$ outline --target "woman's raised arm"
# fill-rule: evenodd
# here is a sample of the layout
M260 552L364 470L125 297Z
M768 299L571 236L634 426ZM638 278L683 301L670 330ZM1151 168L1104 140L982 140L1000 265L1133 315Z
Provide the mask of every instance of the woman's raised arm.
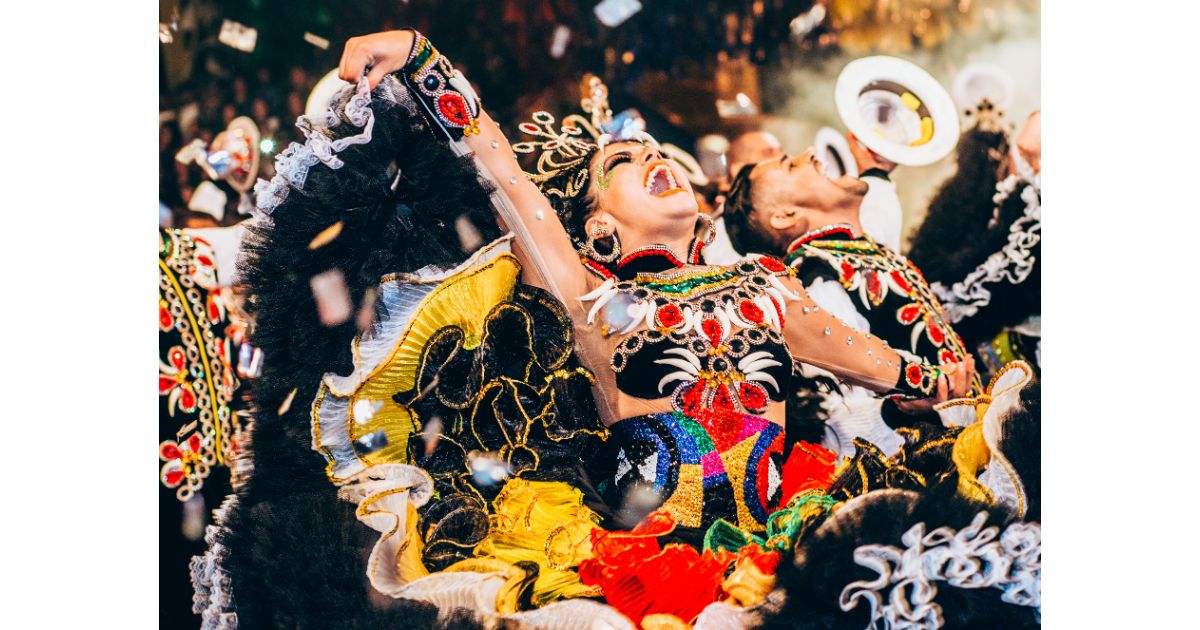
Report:
M788 303L783 331L793 357L797 360L832 372L840 378L880 393L911 399L920 398L939 398L944 400L947 396L947 385L940 371L926 362L903 357L878 337L860 332L818 306L807 294L797 280L787 278L784 285L801 297Z
M365 71L372 90L388 74L395 73L421 105L431 122L447 135L457 151L473 153L481 173L491 179L494 185L493 203L498 218L504 227L514 232L518 243L517 254L525 270L525 282L547 289L569 307L577 303L573 298L586 293L586 274L579 262L579 257L557 215L541 192L522 171L509 143L497 125L484 111L469 84L432 45L429 40L411 29L372 34L347 40L339 68L339 76L346 81L357 81Z

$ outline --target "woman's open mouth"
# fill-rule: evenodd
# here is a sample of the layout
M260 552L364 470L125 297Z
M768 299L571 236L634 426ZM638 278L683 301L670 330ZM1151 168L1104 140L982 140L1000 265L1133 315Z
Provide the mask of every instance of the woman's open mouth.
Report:
M658 197L662 197L685 190L678 184L672 171L666 163L662 162L657 162L648 172L645 178L644 183L645 189L648 194Z

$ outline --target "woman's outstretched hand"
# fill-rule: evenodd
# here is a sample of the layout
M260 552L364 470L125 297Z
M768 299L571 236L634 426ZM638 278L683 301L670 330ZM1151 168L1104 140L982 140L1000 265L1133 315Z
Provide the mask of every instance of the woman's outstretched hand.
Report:
M352 84L357 83L363 72L369 70L367 76L370 89L374 89L386 75L400 69L405 65L415 40L413 30L396 30L377 33L351 38L346 42L340 62L338 77Z

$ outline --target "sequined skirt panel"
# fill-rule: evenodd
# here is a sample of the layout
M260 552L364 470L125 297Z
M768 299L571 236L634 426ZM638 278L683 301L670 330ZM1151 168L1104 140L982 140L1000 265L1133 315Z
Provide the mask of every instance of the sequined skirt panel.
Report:
M717 519L724 519L748 531L763 531L768 515L779 506L784 439L782 427L758 416L739 414L705 414L697 418L674 412L628 418L612 425L610 443L616 458L615 474L609 483L605 483L607 498L618 514L658 507L669 512L681 527L706 528Z

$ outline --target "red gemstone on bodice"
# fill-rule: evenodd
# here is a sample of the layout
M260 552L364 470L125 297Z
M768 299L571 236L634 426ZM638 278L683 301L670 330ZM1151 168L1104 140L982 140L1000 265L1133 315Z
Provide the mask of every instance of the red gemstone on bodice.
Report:
M681 308L674 304L666 304L659 307L656 313L656 317L660 326L668 328L673 328L683 322L683 316Z
M755 324L763 323L765 315L761 308L756 304L749 300L742 300L739 305L739 310L743 318Z
M710 342L713 347L719 346L723 335L723 330L721 324L715 319L709 318L702 321L701 326L701 331Z
M869 296L872 302L877 305L882 302L883 297L882 290L882 284L877 274L874 270L870 270L866 273L867 287Z
M767 403L767 397L765 392L762 387L750 382L743 381L739 386L739 394L744 407L749 411L755 413L761 412L765 407Z
M682 394L682 402L683 412L690 417L695 417L699 414L704 411L703 395L706 387L701 383L697 382L688 387Z
M840 266L841 272L841 281L846 282L853 278L855 271L854 267L850 263L843 261Z
M712 408L716 411L736 411L732 397L727 386L718 384L715 388L712 400Z

